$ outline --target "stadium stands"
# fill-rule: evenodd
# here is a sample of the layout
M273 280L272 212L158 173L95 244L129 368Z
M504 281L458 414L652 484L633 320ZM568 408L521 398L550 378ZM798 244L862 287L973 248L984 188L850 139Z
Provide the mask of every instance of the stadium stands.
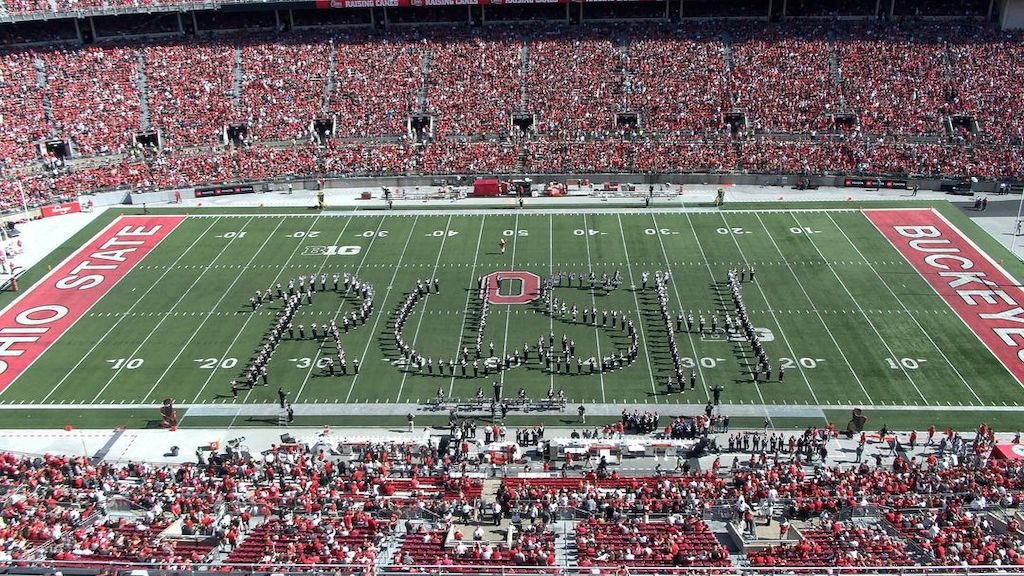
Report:
M985 453L993 440L986 429L972 439L947 432L923 460L895 458L890 465L802 463L801 448L829 438L827 431L811 431L789 440L773 433L771 442L737 454L731 466L663 475L627 477L598 468L577 476L551 475L509 476L486 487L485 481L460 472L460 464L426 447L412 444L367 445L352 458L280 446L256 460L241 459L238 452L201 457L201 464L169 465L94 463L85 458L50 455L37 458L0 453L0 489L8 496L0 517L0 562L57 562L64 567L135 563L171 569L206 564L260 571L318 565L375 566L406 571L425 565L446 565L457 571L479 571L481 567L686 567L723 568L735 564L763 567L885 567L919 565L1024 565L1024 539L1017 508L1024 500L1024 468L1021 463L971 458ZM722 511L736 523L766 512L780 521L788 541L737 552L726 548ZM491 532L482 523L491 524L491 510L498 510Z
M634 23L626 26L491 28L485 33L428 26L382 33L366 31L229 34L183 40L166 39L60 48L13 49L0 53L0 152L5 167L23 171L20 185L30 203L83 191L118 187L142 189L308 176L624 172L710 172L1022 178L1023 105L1005 97L1005 87L1018 85L1022 36L967 22L833 23L826 27L813 21L763 25L742 21L695 24ZM69 143L71 155L92 160L42 167L40 144L46 138ZM134 135L159 130L165 147L158 153L141 154L132 147ZM18 184L3 183L3 206L20 204ZM240 130L230 148L225 143L229 126ZM410 132L410 114L429 121Z

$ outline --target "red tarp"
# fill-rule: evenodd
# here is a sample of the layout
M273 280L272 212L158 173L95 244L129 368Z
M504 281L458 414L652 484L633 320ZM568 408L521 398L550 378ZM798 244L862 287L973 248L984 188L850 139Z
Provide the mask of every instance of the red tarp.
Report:
M995 459L1006 460L1024 460L1024 444L996 444L993 448L991 457Z
M474 183L473 197L495 197L500 195L500 187L498 179L477 179Z

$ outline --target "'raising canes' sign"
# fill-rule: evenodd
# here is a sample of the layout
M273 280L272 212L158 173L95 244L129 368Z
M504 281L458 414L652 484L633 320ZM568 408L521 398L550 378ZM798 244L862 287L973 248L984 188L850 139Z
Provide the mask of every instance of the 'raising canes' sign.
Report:
M1019 382L1024 383L1024 292L1005 270L984 253L939 213L931 209L908 209L904 210L865 210L866 216L901 253L1013 375Z
M0 393L4 390L80 318L185 218L180 216L122 216L0 313Z

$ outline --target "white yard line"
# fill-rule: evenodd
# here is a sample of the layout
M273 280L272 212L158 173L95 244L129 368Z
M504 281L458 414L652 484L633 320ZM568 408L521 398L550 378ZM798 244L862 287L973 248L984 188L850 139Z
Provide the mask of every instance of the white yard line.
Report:
M686 218L692 234L693 235L702 259L708 271L712 284L717 286L717 281L711 268L707 257L693 223L689 213L687 213ZM754 385L756 391L763 405L764 401L763 396L760 388L760 384L755 380ZM743 348L745 340L741 340L739 344L740 348ZM694 363L699 365L699 359L694 357ZM721 210L719 214L724 220L724 216L721 215ZM753 354L753 349L751 345L751 350ZM750 368L749 363L746 367ZM767 411L764 415L768 416ZM716 288L716 297L718 296Z
M379 235L384 223L388 216L384 215L380 220L371 237L370 241L367 245L366 249L361 251L362 256L353 273L353 278L358 278L358 274L363 268L372 247L376 239L381 236ZM313 370L317 369L319 360L323 346L322 342L317 345L314 356L301 385L295 396L288 402L295 403L311 376ZM332 318L335 322L340 313L346 301L342 298ZM330 256L325 256L324 260L317 271L321 274ZM340 233L336 242L340 242L348 223ZM378 312L382 311L378 307Z
M121 323L145 298L150 292L160 285L164 277L171 272L174 266L190 252L220 220L214 218L208 227L201 233L197 235L195 239L186 249L181 252L172 265L166 268L160 275L126 311L124 315L119 316L114 323L92 346L60 380L56 383L47 395L43 397L40 403L45 403L67 379L71 377L78 369ZM153 253L152 249L149 254Z
M410 242L414 232L419 216L415 216L410 227L409 235L407 239L397 262L383 298L375 306L378 311L369 337L362 353L361 359L365 360L368 351L370 346L374 341L380 319L387 314L384 309L384 305L393 288L401 263L404 259ZM349 402L356 383L361 375L357 374L353 379L344 402ZM303 386L310 376L308 372ZM310 373L316 364L314 363L310 368ZM366 251L369 252L369 246Z
M469 303L474 292L479 291L476 282L476 271L479 254L486 217L486 215L481 218L480 229L476 246L473 263L470 274L470 284L474 287L467 291L467 295L462 314L462 322L456 352L456 356L460 352L465 334L465 327L466 321L469 311ZM454 390L455 377L453 376L450 381L450 385L447 398L451 398Z
M804 234L819 256L837 280L842 288L888 352L891 358L897 359L897 356L860 305L841 278L837 273L829 260L827 260L816 244L810 234ZM896 363L905 376L917 392L923 401L927 404L927 399L916 384L914 380L905 367L897 361ZM793 215L794 221L796 221L795 215Z
M340 244L342 238L350 223L355 219L355 214L348 216L345 224L335 241L335 245ZM322 273L322 272L330 258L329 254L325 256L318 269L318 274ZM246 403L253 392L254 388L249 388L242 400L242 404ZM229 429L233 428L239 414L236 414L232 419L228 426ZM361 263L365 261L366 255L364 252ZM321 214L316 217L317 220L323 215ZM380 219L382 224L384 217Z
M811 389L809 381L801 365L796 360L798 357L795 353L783 329L781 324L773 311L769 300L760 285L754 282L779 330L780 336L789 351L800 374L809 389ZM732 238L739 254L745 263L749 263L734 234L731 233L731 228L725 217L724 213L720 211L719 214L729 233L727 235ZM763 405L764 401L758 380L755 378L754 384ZM753 367L756 371L757 366ZM815 393L811 390L812 395Z
M831 331L829 327L823 318L814 301L810 296L799 277L794 270L774 238L759 215L758 220L773 245L782 258L801 291L825 330L836 350L840 355L864 394L868 404L874 403L873 402L862 381L858 375ZM794 357L794 363L799 363L798 359ZM814 403L818 403L816 397Z
M236 276L204 316L199 324L178 351L158 378L143 397L143 402L147 401L150 396L177 362L223 301L274 236L286 219L280 219L278 223ZM145 341L139 346L140 350Z
M701 386L707 399L712 399L708 390L708 382L704 374L703 369L693 336L691 332L687 330L687 335L693 354L693 362L698 371L701 382ZM676 275L673 270L670 277L674 292L680 307L679 311L681 314L684 302L680 295L676 281ZM667 271L672 269L661 233L657 233ZM706 266L712 282L716 280L701 246L698 244L702 258ZM651 215L656 231L660 231L655 215ZM716 309L713 313L718 313ZM670 325L668 329L673 329Z
M203 266L202 271L196 275L190 286L183 291L178 299L171 307L168 311L173 311L180 303L184 301L190 292L213 266L213 262L220 258L238 237L237 233L236 235L228 240L214 258L207 265ZM153 335L157 333L160 327L169 316L165 314L150 331L130 355L126 356L127 359L133 359L138 352ZM127 363L126 361L121 367L116 370L91 401L96 402L106 389L121 372ZM255 217L251 217L240 227L239 232L243 231Z
M634 280L631 262L629 256L621 216L617 216L617 218L623 243L624 254L626 259L627 271L630 277L631 289L636 309L638 315L637 322L637 326L640 332L641 341L639 345L643 349L648 369L653 395L654 402L658 404L658 397L653 368L650 358L647 341L643 327L643 317L635 289L636 284Z
M917 319L916 315L909 310L903 300L897 296L888 283L884 280L876 269L838 224L831 215L828 215L829 219L864 261L879 280L917 326L943 359L957 375L979 403L984 403L967 380L959 371L920 323ZM796 220L795 214L793 219Z
M445 233L442 238L431 274L428 278L427 293L422 299L422 306L413 336L409 343L412 348L416 350L416 343L426 312L426 305L431 295L429 282L431 278L436 278L439 267L440 261L448 235L453 215L450 214L447 221L444 229ZM400 402L401 396L410 371L406 369L404 369L396 402ZM455 354L458 355L458 348Z
M553 232L553 215L549 214L549 271L549 278L553 278L554 274L553 245L554 243ZM553 310L549 307L545 307L548 309L549 321L549 334L553 333L554 323L554 319ZM549 390L554 391L554 372L549 370ZM548 295L549 299L551 296L549 293Z
M219 357L219 361L210 372L203 384L193 399L193 403L197 403L200 397L221 367L225 359L237 342L241 335L245 330L249 323L257 314L248 314L242 325L235 333L235 335L226 349ZM292 260L299 250L310 237L310 232L320 219L318 215L313 221L307 229L303 237L296 244L296 246L283 265L280 266L275 276L268 285L272 287L277 283L283 273L286 271ZM338 244L348 225L351 221L351 216L347 221L335 243ZM325 256L324 262L316 274L320 274L329 256ZM251 388L247 393L246 398L251 390Z
M586 216L584 213L584 235L587 252L587 256L588 274L593 272L593 267L589 239L589 228L587 222ZM604 356L602 355L600 341L600 331L595 325L594 330L598 359L603 362ZM601 390L601 401L606 402L606 394L604 378L604 370L600 370L599 375ZM592 286L590 290L592 301L592 305L596 311L596 298ZM642 316L638 316L637 323L641 330L642 337ZM582 285L582 276L580 279L580 285ZM653 374L652 376L652 388L653 386ZM634 299L636 299L635 292ZM625 239L624 243L625 250Z
M504 335L504 339L502 347L502 357L499 363L503 363L504 359L507 354L508 344L508 331L510 323L511 311L511 305L506 305L506 319ZM514 271L516 250L518 235L518 226L519 216L517 212L514 223L511 262L508 272ZM500 375L499 380L503 385L505 373L509 370L500 370ZM496 289L500 289L499 285Z

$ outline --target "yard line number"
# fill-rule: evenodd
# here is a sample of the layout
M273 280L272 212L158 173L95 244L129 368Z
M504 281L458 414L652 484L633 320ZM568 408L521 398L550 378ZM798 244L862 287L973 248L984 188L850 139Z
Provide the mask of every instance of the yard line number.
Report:
M806 369L813 369L825 361L824 359L807 357L797 358L781 357L779 360L781 366L786 369L795 368L797 364Z
M237 358L225 358L222 360L218 358L202 358L200 359L195 359L194 362L198 363L200 369L214 369L218 368L225 369L229 369L234 368L237 364Z
M921 364L927 362L927 359L902 358L895 358L889 357L885 359L889 368L895 370L903 368L913 370L915 370L919 368Z

